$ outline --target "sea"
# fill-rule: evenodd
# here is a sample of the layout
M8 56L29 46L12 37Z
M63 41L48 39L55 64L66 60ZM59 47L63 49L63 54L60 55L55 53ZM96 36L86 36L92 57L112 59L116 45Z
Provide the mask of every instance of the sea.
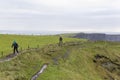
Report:
M0 30L0 34L10 34L23 35L54 35L68 33L72 33L69 31L24 31L20 30L22 31L12 30Z
M103 33L107 34L118 35L119 34L120 36L120 32L88 32L82 31L84 32L78 31L31 31L19 30L20 31L16 30L0 30L0 34L10 34L23 35L55 35L69 33Z

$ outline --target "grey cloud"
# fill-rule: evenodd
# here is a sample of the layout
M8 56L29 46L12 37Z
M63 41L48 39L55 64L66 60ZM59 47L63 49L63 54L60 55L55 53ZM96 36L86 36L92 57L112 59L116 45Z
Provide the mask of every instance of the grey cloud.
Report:
M83 29L92 29L98 31L101 29L108 30L106 29L112 30L114 26L114 28L118 28L120 25L119 20L120 22L120 11L119 9L109 8L111 7L105 8L77 8L74 10L70 8L69 9L50 7L42 4L38 5L33 4L22 0L23 1L17 0L19 1L11 0L5 1L5 0L1 2L0 9L0 28L1 26L3 30L5 26L5 30L8 26L8 29L27 29L27 30L32 29L41 30L52 29L52 28L55 30L61 29L70 30L74 29L78 30ZM15 27L17 26L18 28Z

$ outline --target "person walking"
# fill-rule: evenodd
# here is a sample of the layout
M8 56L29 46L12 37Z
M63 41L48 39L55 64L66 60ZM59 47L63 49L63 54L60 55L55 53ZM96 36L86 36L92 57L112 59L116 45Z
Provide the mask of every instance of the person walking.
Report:
M15 41L13 41L12 46L14 55L16 52L19 53L18 51L18 47L19 47L17 42Z
M59 40L59 46L62 46L63 42L63 39L60 35Z

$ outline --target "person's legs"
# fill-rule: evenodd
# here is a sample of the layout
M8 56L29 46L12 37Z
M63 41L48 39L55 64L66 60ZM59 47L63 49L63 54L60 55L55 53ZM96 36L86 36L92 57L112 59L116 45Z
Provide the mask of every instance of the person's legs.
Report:
M63 43L61 40L61 45L62 47Z
M61 42L59 40L59 46L61 46Z
M15 55L15 48L14 46L13 52Z
M15 48L15 49L18 54L18 48Z
M59 43L59 46L62 46L63 42L61 40Z

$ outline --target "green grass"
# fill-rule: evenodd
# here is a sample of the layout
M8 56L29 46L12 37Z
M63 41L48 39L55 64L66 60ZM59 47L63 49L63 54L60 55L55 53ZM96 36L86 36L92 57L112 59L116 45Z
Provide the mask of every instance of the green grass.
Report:
M42 47L49 44L54 44L58 43L59 37L60 36L33 36L29 35L31 36L25 35L2 35L1 33L0 38L0 57L2 57L2 52L4 57L6 55L7 55L12 52L12 50L11 46L13 41L16 40L16 41L19 45L19 51L22 47L22 49L27 49L28 47L28 46L32 48L36 48L37 46ZM77 40L77 41L81 39L69 38L63 38L64 40L64 42L73 41Z
M106 74L111 74L112 76L118 80L120 79L120 77L119 76L109 72L110 71L107 71L103 68L99 66L94 63L93 64L93 59L95 54L99 54L104 55L113 60L117 59L119 60L117 55L119 55L120 57L120 51L119 47L120 43L112 42L105 42L107 43L101 41L97 42L87 42L82 44L78 46L71 46L73 47L67 46L65 51L70 50L70 54L68 58L67 57L65 61L62 57L59 61L59 65L52 65L51 63L47 69L37 80L104 80L104 76L105 77L108 75ZM120 65L120 62L119 63ZM96 67L97 66L99 67Z
M25 48L27 48L26 44L30 43L33 46L31 47L36 47L37 44L39 44L41 48L40 49L33 52L28 52L20 55L8 62L6 62L0 63L0 79L3 80L30 80L31 76L37 72L41 67L44 63L49 63L49 64L46 70L39 76L37 80L104 80L104 77L108 75L106 74L110 74L118 80L120 79L120 77L113 73L111 73L105 69L100 66L93 63L93 59L95 54L99 54L104 55L108 57L113 60L118 59L118 56L120 56L120 43L118 42L106 42L102 41L92 42L85 40L76 39L72 38L65 38L64 36L64 41L66 46L60 47L55 43L58 43L58 36L27 36L9 35L2 35L4 39L3 42L7 42L10 43L9 45L8 44L6 45L4 43L0 43L4 46L8 46L12 43L11 42L15 39L12 38L16 37L16 40ZM55 62L53 59L53 58L57 58L58 60L58 61L56 65ZM70 45L76 42L77 43L79 43L79 45ZM9 42L7 39L4 38L9 38ZM67 52L67 54L69 55L65 56ZM7 48L3 49L5 51L6 49ZM9 48L8 49L8 51L10 51ZM21 42L24 41L26 42ZM52 45L47 45L50 44Z
M88 56L92 53L88 53L88 51L79 49L79 46L75 47L76 46L72 47L67 47L67 51L68 50L70 49L70 53L68 59L67 57L65 61L62 57L59 61L59 65L53 65L51 64L47 69L38 79L39 80L102 80L101 76L99 75L98 74L96 70L95 69L95 65L93 64L92 57L90 57Z

